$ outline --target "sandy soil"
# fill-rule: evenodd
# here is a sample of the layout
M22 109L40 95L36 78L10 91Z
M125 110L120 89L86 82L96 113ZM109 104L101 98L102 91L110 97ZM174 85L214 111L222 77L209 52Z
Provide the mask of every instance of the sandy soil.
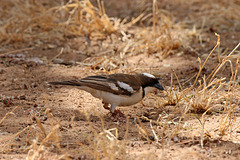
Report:
M58 65L58 61L48 62L59 53L59 48L34 48L30 50L11 53L5 52L0 54L0 115L1 119L10 111L9 115L0 126L0 159L24 159L35 153L42 155L42 159L62 159L68 159L92 159L96 158L105 159L228 159L240 159L240 131L239 124L240 118L239 109L240 99L233 99L234 113L230 129L226 129L226 135L220 135L221 122L227 114L220 111L224 106L225 101L213 103L217 109L210 113L205 115L206 122L204 128L203 149L201 144L202 127L200 121L203 113L184 112L185 104L167 104L168 99L167 92L170 87L172 69L177 74L183 88L191 87L195 79L190 79L199 72L198 56L204 60L216 43L216 38L210 27L210 31L206 31L201 34L204 45L200 45L199 40L193 39L191 43L192 48L182 47L174 51L177 54L172 54L164 59L159 58L157 54L146 54L128 55L125 61L125 66L108 72L93 68L86 64L72 64L72 60L79 62L90 56L85 54L69 53L63 53L58 60L66 62ZM51 86L46 82L61 80L69 80L97 74L116 73L132 73L149 72L160 77L160 83L166 88L165 92L157 92L149 95L140 103L127 107L118 107L128 118L128 122L113 122L107 111L102 106L101 100L94 98L88 93L76 88L61 86ZM236 46L240 38L239 30L228 29L221 33L221 50L228 48L231 50ZM209 75L218 64L215 52L204 68L200 76ZM230 66L226 65L224 69L219 72L216 77L225 77L227 82L231 78ZM113 2L106 6L108 14L115 16L121 14L110 10ZM172 12L181 21L186 14L179 14L177 9ZM178 86L177 78L173 77L173 84ZM170 3L166 8L170 10L175 7ZM45 144L44 140L47 135L51 137ZM226 94L227 90L223 89L219 92ZM129 13L122 11L122 17ZM112 57L105 53L101 56ZM65 43L74 43L68 39ZM57 123L60 127L55 129ZM236 94L240 93L238 88ZM239 88L239 78L237 86ZM43 148L39 147L43 143ZM138 13L134 12L133 16ZM18 108L11 112L16 107Z

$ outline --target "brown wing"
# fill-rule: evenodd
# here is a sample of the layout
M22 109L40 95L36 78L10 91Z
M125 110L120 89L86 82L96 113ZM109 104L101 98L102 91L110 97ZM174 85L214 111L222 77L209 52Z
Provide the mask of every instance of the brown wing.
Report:
M110 92L114 94L132 95L134 93L140 89L141 87L139 80L138 81L134 75L120 74L114 74L110 75L107 75L91 76L84 78L77 82L83 86L85 86L99 90ZM122 82L128 84L131 88L132 86L133 91L130 91L125 89L120 86L119 85L117 82ZM115 87L114 87L110 85L115 85Z
M137 79L135 75L121 74L113 74L111 75L102 75L92 76L86 77L80 80L65 81L55 82L50 82L50 84L58 85L62 85L81 86L85 86L98 90L100 90L112 93L118 95L120 94L125 95L131 95L140 89L142 84L141 83L139 79ZM124 84L125 82L125 88L124 86L123 82ZM121 85L122 83L122 87ZM127 84L127 88L126 86ZM130 87L130 91L129 89Z
M122 82L127 84L131 87L132 87L134 91L138 91L142 86L141 82L139 78L137 78L137 75L121 74L111 74L113 75L109 75L110 79L116 80L115 81L116 84L118 82L116 81Z

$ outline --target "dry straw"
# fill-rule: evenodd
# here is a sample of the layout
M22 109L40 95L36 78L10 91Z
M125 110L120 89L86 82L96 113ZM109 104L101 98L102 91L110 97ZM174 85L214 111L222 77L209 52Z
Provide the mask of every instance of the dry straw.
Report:
M175 31L180 29L173 22L171 14L167 11L158 9L157 1L153 1L152 13L142 13L139 16L128 21L113 17L109 17L106 13L104 6L103 1L98 1L98 7L96 7L88 0L72 0L65 4L60 4L56 1L39 1L37 2L29 0L24 1L6 1L6 6L10 9L0 12L3 17L8 17L11 15L12 18L4 19L4 25L0 25L0 39L2 51L6 50L14 44L21 44L27 47L23 50L35 49L39 47L43 48L47 46L52 46L52 44L63 46L62 42L64 42L72 37L84 37L87 44L85 49L86 54L98 55L102 54L111 53L110 57L114 57L115 60L120 60L120 63L107 58L101 63L94 63L93 66L99 66L96 68L103 68L109 70L121 68L122 64L128 64L122 59L126 59L129 55L133 55L141 53L146 53L150 54L157 53L159 57L164 58L166 57L181 45L179 39L182 36ZM109 37L114 45L118 46L117 49L113 47L105 48L102 46L92 46L92 42L109 40ZM147 23L147 26L141 29L136 34L136 30L132 30L132 26L138 23ZM66 52L67 49L62 48ZM10 53L7 51L3 53ZM104 61L110 61L110 63ZM108 66L105 64L111 64Z
M240 90L237 80L238 71L239 57L233 54L236 50L239 47L240 43L226 56L221 59L219 59L219 63L207 77L204 75L201 80L199 80L202 70L206 64L214 50L220 45L220 37L217 33L218 40L216 45L207 57L202 65L201 60L202 59L198 58L199 64L199 71L195 78L194 82L192 86L181 91L178 90L172 83L172 77L171 80L171 86L169 89L167 94L168 98L165 105L173 104L179 106L186 106L186 108L181 111L182 115L179 121L181 123L182 118L186 116L188 112L203 113L200 119L197 115L193 115L199 120L201 127L201 137L200 143L202 147L204 146L203 142L205 135L209 135L209 131L205 130L206 121L208 118L207 114L216 112L217 106L216 104L220 103L225 102L223 106L224 110L219 114L220 118L219 127L217 128L218 132L215 136L211 134L211 137L216 137L220 136L222 137L229 133L232 133L236 128L232 129L235 121L235 113L240 100L239 94ZM226 77L216 78L217 73L228 63L229 64L231 76L228 82ZM177 81L179 81L175 73ZM178 130L182 127L178 126ZM227 89L227 92L222 91ZM182 88L180 84L180 88ZM220 55L220 53L217 54Z
M143 13L129 22L115 18L109 17L106 13L103 2L98 0L98 7L94 7L90 1L86 0L80 1L76 0L72 0L65 4L59 4L58 1L38 1L26 0L24 1L5 1L0 11L2 21L0 27L0 47L8 51L3 52L9 54L30 50L50 42L66 41L66 37L84 37L88 47L92 47L92 41L112 39L112 43L117 44L118 48L112 48L99 52L100 56L96 56L76 64L88 66L92 69L102 69L107 72L123 67L127 64L126 60L128 56L136 55L142 53L155 54L164 59L176 49L184 43L180 40L184 39L183 30L179 25L174 23L173 16L169 12L159 9L156 0L153 0L151 13ZM140 136L146 139L150 145L153 141L148 138L152 134L156 145L164 147L165 139L183 132L182 122L185 116L190 112L201 113L201 118L197 117L201 126L200 143L203 148L204 146L203 142L208 132L205 127L209 113L213 113L216 105L214 104L224 102L223 108L223 112L219 113L220 117L219 127L217 127L218 135L222 137L238 129L240 125L234 128L235 116L234 114L239 105L240 96L239 95L240 90L238 80L239 56L233 55L239 46L239 43L231 53L226 56L222 57L219 49L218 52L218 64L210 75L201 77L202 71L212 54L220 45L220 36L218 35L218 39L217 43L204 62L199 57L199 71L196 76L192 86L184 89L179 80L175 71L171 76L171 85L167 93L166 105L176 105L179 109L184 108L178 122L174 123L170 121L168 115L166 119L160 117L155 121L150 119L150 124L147 126L141 122L139 118L135 124L139 131ZM50 128L46 128L41 122L40 118L33 113L29 119L31 125L26 127L4 142L5 150L9 150L7 144L13 143L10 141L27 131L26 145L24 149L28 152L27 159L45 159L51 157L55 159L69 159L68 152L60 146L61 138L59 129L62 128L61 123L52 115L48 107L45 111L48 117L52 121ZM114 128L107 129L104 125L104 121L100 116L101 124L100 130L95 128L89 117L89 113L85 113L90 127L91 134L88 139L89 145L78 143L81 148L92 154L94 159L101 159L105 157L108 159L125 159L129 158L126 141L128 130L128 120L126 124L126 133L122 141L118 140L119 136L118 129ZM224 0L223 3L234 10L224 8L218 5L201 2L196 0L190 3L200 2L201 10L205 11L207 7L211 12L204 12L210 21L206 21L202 24L201 16L194 16L203 30L207 25L221 24L222 20L221 16L213 16L216 14L233 18L234 21L239 19L239 6L235 5L229 1ZM229 63L231 76L229 81L224 77L216 78L216 75ZM7 47L13 44L17 49L17 42L26 45L26 48L9 52ZM7 118L17 110L18 106L3 117L0 123L1 126ZM173 85L173 76L175 76L179 84L179 88ZM143 28L131 28L135 23L140 23ZM60 154L54 153L50 151L53 146L57 148ZM177 126L175 130L172 130L172 125ZM179 0L179 3L186 3L185 1ZM60 51L56 58L64 52ZM102 56L110 52L110 56ZM228 92L221 92L224 88ZM127 70L130 72L136 68ZM117 36L113 39L111 35ZM157 123L157 127L152 125ZM33 136L38 137L33 140Z

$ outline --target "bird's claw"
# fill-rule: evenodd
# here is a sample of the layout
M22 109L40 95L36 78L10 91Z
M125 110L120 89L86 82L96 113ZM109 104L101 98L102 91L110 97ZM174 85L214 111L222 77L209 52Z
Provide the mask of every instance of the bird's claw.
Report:
M108 113L111 120L115 122L118 121L122 122L126 122L126 116L119 110L115 110L114 113L110 112Z

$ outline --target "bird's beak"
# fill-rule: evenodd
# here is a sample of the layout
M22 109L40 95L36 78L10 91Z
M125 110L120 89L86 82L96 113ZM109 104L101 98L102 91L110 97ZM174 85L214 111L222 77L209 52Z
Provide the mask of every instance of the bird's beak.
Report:
M162 87L160 83L158 83L152 86L160 90L164 90L163 85Z

